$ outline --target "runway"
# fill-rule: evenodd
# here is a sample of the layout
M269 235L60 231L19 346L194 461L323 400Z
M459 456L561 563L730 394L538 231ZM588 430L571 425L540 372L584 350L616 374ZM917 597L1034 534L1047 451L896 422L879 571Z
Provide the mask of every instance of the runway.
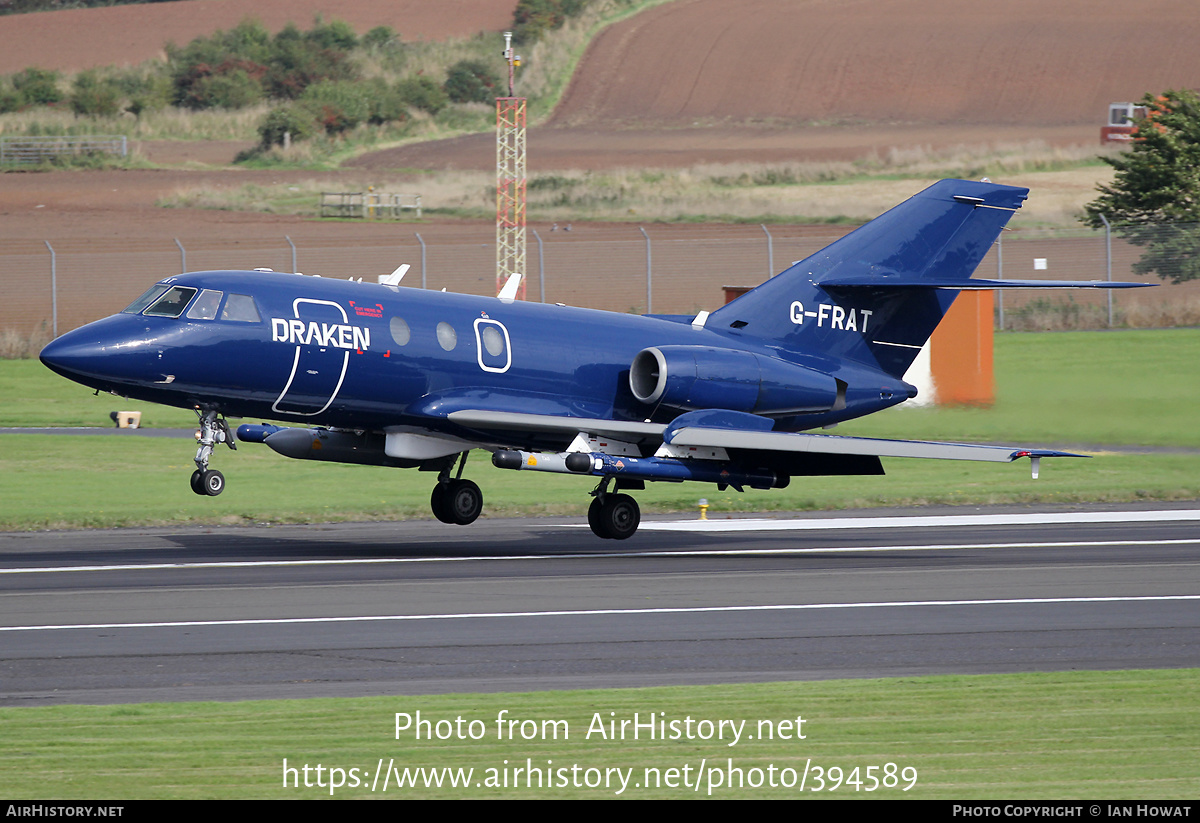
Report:
M427 521L250 528L191 528L0 534L0 705L20 705L435 693L1081 669L1200 667L1200 511L1187 504L1055 509L1021 508L822 514L713 521L709 524L649 517L638 535L624 542L598 540L579 522L543 519L482 520L464 529Z

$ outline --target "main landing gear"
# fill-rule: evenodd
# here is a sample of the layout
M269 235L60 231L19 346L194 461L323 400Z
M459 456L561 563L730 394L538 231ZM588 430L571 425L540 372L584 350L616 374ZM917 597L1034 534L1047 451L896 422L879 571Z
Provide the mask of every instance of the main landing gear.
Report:
M475 521L482 512L483 502L482 493L477 484L462 477L468 452L463 452L459 460L455 478L450 477L452 462L439 473L438 481L431 494L431 508L435 517L441 522L450 524L467 525Z
M640 523L640 509L635 499L629 495L621 493L609 493L607 489L612 477L605 477L591 494L595 497L588 510L588 523L595 535L602 538L622 540L631 537L636 531Z
M236 443L227 423L217 412L210 410L203 411L197 410L199 421L199 429L197 433L199 444L194 461L198 468L191 474L190 483L192 491L198 495L217 496L224 490L225 481L221 472L207 468L215 444L224 443L231 449L236 450Z

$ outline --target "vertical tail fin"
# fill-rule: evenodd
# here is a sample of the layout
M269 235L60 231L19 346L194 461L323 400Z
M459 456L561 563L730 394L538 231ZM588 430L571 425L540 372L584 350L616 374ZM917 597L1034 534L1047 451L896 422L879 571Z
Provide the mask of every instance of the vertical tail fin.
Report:
M942 180L711 314L705 327L767 339L784 350L802 354L824 354L877 366L897 378L903 374L986 254L1011 216L1026 198L1029 189L961 180Z

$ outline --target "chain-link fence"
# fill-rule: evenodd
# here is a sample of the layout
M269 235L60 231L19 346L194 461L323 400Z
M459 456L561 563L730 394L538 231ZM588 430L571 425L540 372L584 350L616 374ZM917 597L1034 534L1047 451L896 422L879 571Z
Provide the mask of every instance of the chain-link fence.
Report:
M0 330L22 334L62 332L119 311L153 282L178 271L263 268L371 280L405 262L413 265L403 285L481 294L496 294L495 247L491 230L480 226L478 242L433 242L414 232L388 245L332 245L280 236L253 241L233 240L132 242L94 239L50 243L42 240L0 240ZM673 226L614 226L588 232L530 230L527 258L526 298L618 311L688 314L721 305L725 286L752 287L838 238L833 229L814 237L812 227L701 227ZM997 301L997 325L1011 329L1173 325L1200 323L1200 282L1149 289L1005 292ZM1147 247L1130 245L1115 228L1112 233L1086 230L1006 230L978 269L980 277L1021 279L1162 281L1156 275L1134 273ZM1179 248L1178 227L1163 227L1163 239Z

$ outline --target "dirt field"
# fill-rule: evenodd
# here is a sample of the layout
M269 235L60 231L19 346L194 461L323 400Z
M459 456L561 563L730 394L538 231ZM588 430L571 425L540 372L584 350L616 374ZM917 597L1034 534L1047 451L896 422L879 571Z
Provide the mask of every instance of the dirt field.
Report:
M1194 0L1008 0L1002 3L964 3L959 0L699 0L677 0L610 27L594 41L550 125L682 127L761 120L792 123L870 123L1048 125L1100 125L1109 103L1168 88L1200 85L1200 18Z
M233 27L249 16L260 21L271 31L278 31L289 21L307 29L319 13L325 20L338 19L349 23L361 34L378 25L389 25L406 40L435 40L472 35L480 31L498 31L511 24L515 0L288 0L181 0L174 2L0 16L0 74L9 74L30 66L71 71L106 65L131 65L163 56L163 47L169 40L181 46L198 36Z
M529 130L530 170L691 165L705 163L841 160L886 153L894 147L1006 144L1040 141L1055 146L1095 143L1110 102L1140 98L1145 92L1200 85L1200 18L1193 0L1153 0L1132 4L1118 0L1013 0L998 4L927 0L676 0L609 27L591 45L559 107L545 126ZM488 138L478 137L405 148L361 158L353 164L368 168L490 168L495 156Z

